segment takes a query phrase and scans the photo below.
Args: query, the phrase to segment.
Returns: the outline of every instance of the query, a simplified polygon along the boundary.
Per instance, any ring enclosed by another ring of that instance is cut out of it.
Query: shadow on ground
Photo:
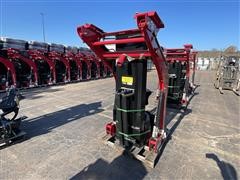
[[[185,116],[193,111],[190,109],[185,109],[184,111],[180,111],[176,109],[167,108],[167,113],[168,115],[165,122],[167,127],[170,124],[174,118],[175,120],[175,121],[170,127],[166,128],[167,136],[163,144],[157,157],[156,156],[155,167],[160,160],[163,152],[169,142],[172,138],[172,136],[174,132],[177,128],[181,122],[184,117]],[[177,114],[178,116],[176,119]]]
[[[237,173],[235,169],[231,164],[224,161],[221,161],[218,157],[218,156],[212,153],[206,153],[206,158],[214,160],[219,168],[221,172],[221,174],[224,180],[235,180],[239,179],[237,177]]]
[[[81,118],[95,114],[103,111],[103,109],[101,109],[101,102],[93,102],[95,103],[86,104],[82,104],[72,107],[66,108],[66,109],[55,112],[41,116],[40,116],[36,118],[24,120],[22,124],[23,130],[27,133],[27,137],[25,138],[30,138],[44,134],[51,132],[52,129],[56,128],[65,124],[73,121],[78,120]]]
[[[196,92],[196,89],[201,86],[199,85],[195,85],[195,89],[194,87],[191,97],[190,95],[189,101],[186,107],[184,107],[177,105],[168,105],[167,108],[166,114],[165,125],[166,129],[167,137],[162,145],[162,146],[158,155],[155,162],[155,166],[156,166],[160,159],[164,150],[171,139],[173,134],[185,116],[193,112],[192,111],[192,110],[188,108],[189,105],[194,96],[199,95],[199,92]],[[173,121],[174,119],[174,123]]]
[[[52,86],[47,86],[43,87],[38,87],[30,89],[23,90],[19,90],[19,92],[22,97],[21,99],[38,99],[44,97],[44,95],[40,95],[38,94],[45,93],[51,93],[61,91],[64,89],[62,88],[52,88]]]
[[[80,179],[88,180],[86,179],[96,180],[100,179],[109,180],[113,179],[118,180],[130,180],[134,179],[135,180],[139,180],[143,179],[146,175],[147,174],[147,170],[146,169],[142,163],[133,159],[129,158],[125,155],[124,151],[123,154],[122,154],[116,158],[110,163],[102,159],[101,158],[95,161],[94,163],[87,166],[83,169],[77,174],[73,176],[70,180],[82,180]]]
[[[38,87],[26,89],[17,89],[18,94],[19,92],[20,99],[38,99],[45,96],[42,95],[38,95],[41,93],[49,93],[61,91],[64,89],[62,88],[51,88],[54,86],[44,86],[42,87]],[[5,97],[6,92],[7,91],[0,91],[0,97],[1,99],[4,95]]]

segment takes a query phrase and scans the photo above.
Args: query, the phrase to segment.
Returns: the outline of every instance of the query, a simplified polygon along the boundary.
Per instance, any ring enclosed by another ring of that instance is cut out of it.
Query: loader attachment
[[[99,28],[91,24],[86,24],[77,28],[77,32],[82,39],[91,49],[113,73],[116,83],[115,98],[113,112],[113,121],[106,125],[106,136],[107,142],[112,143],[126,150],[136,158],[143,161],[152,163],[146,163],[154,166],[156,158],[166,137],[165,126],[166,103],[168,83],[168,76],[167,63],[157,39],[157,32],[165,26],[155,11],[154,12],[140,13],[134,15],[137,23],[137,28],[128,30],[112,32],[105,32]],[[149,112],[145,108],[148,103],[148,98],[152,92],[146,88],[147,68],[147,60],[152,60],[156,68],[158,79],[158,87],[160,94],[155,113]],[[145,154],[146,150],[148,155]]]

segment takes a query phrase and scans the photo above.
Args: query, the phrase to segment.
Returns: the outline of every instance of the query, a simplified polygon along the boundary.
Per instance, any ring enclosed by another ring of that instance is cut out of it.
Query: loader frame
[[[116,81],[119,80],[116,72],[116,68],[123,66],[125,62],[136,61],[142,62],[140,61],[144,60],[151,59],[155,65],[158,77],[158,88],[161,95],[156,110],[156,114],[154,123],[152,131],[150,132],[146,143],[142,150],[147,150],[155,154],[159,153],[162,145],[166,137],[165,127],[166,105],[167,96],[168,88],[168,80],[167,63],[161,48],[157,40],[157,33],[159,29],[164,28],[164,24],[159,17],[156,12],[149,12],[145,13],[137,13],[135,17],[137,24],[137,28],[135,29],[126,30],[114,32],[105,32],[99,28],[91,24],[86,24],[77,28],[77,32],[82,39],[90,48],[102,61],[108,68],[112,70]],[[106,125],[106,133],[111,137],[115,137],[117,129],[115,122],[111,122]],[[112,45],[116,46],[121,45],[131,46],[133,43],[136,47],[141,46],[147,47],[144,49],[140,49],[130,48],[126,50],[108,49],[107,46]],[[124,38],[118,39],[119,36]]]
[[[27,86],[28,87],[34,87],[38,86],[38,76],[36,64],[30,59],[29,59],[23,55],[18,51],[20,50],[10,48],[8,49],[7,50],[8,60],[14,61],[16,58],[16,60],[18,59],[22,61],[28,65],[31,70],[34,77],[34,78],[31,77],[30,81]],[[31,80],[34,79],[33,81]]]
[[[239,91],[240,85],[240,58],[236,56],[222,56],[220,59],[220,60],[216,74],[215,79],[214,85],[216,89],[219,89],[220,93],[223,94],[224,94],[223,90],[230,90],[234,92],[235,94],[239,96],[240,95]],[[234,58],[235,62],[231,61],[232,58],[233,60]]]
[[[90,69],[91,79],[96,79],[100,78],[100,63],[98,58],[95,54],[91,52],[85,51],[84,53],[86,58],[90,64]],[[96,65],[96,70],[95,75],[92,73],[93,64]]]
[[[192,70],[191,85],[192,87],[196,87],[195,80],[196,65],[197,56],[198,52],[196,51],[192,51],[190,55],[190,60],[192,63],[192,67],[191,65]]]
[[[179,105],[184,106],[186,107],[189,101],[191,93],[192,93],[193,89],[192,83],[190,81],[190,68],[190,61],[193,61],[193,58],[191,56],[191,49],[194,47],[190,44],[186,44],[183,48],[165,49],[166,60],[168,61],[169,69],[169,82],[168,89],[169,87],[168,99],[168,103],[171,104]],[[195,62],[194,60],[193,71],[194,77],[195,75]]]
[[[68,83],[70,80],[70,68],[69,63],[66,59],[62,57],[61,53],[55,51],[51,51],[46,54],[48,58],[54,62],[55,66],[55,71],[58,71],[56,69],[56,65],[57,61],[59,61],[64,64],[66,72],[65,73],[63,80],[63,82],[58,82],[61,83]],[[58,72],[54,72],[56,73]],[[56,83],[58,83],[57,81]]]
[[[84,53],[82,52],[77,52],[79,53],[75,54],[75,59],[76,57],[77,61],[80,61],[82,66],[80,67],[82,67],[81,71],[82,75],[82,80],[90,80],[91,78],[91,64],[88,60],[88,59]],[[84,75],[84,68],[84,64],[88,67],[85,69],[86,71],[86,75]],[[85,76],[87,77],[84,77]]]
[[[74,53],[70,52],[65,52],[67,53],[63,54],[63,58],[67,61],[68,61],[70,69],[71,68],[70,61],[74,61],[76,63],[77,69],[77,76],[75,80],[77,81],[83,80],[82,79],[82,65],[81,61],[77,59]],[[71,80],[71,77],[70,79],[71,81],[75,81],[73,80]],[[72,74],[69,75],[72,77]]]
[[[45,52],[38,50],[28,50],[27,52],[29,56],[29,58],[35,62],[38,61],[42,60],[46,62],[47,62],[48,66],[49,65],[51,77],[49,79],[47,83],[47,85],[51,85],[56,83],[56,76],[55,65],[53,61],[49,59],[45,56]],[[39,75],[40,77],[40,74]]]
[[[3,91],[8,88],[9,88],[12,84],[15,88],[17,84],[16,73],[15,68],[12,62],[7,59],[8,58],[0,57],[0,63],[2,63],[5,67],[7,71],[6,80],[5,85],[2,86],[0,90]],[[10,74],[11,78],[11,79],[8,77]],[[13,82],[12,83],[11,85],[9,81]]]

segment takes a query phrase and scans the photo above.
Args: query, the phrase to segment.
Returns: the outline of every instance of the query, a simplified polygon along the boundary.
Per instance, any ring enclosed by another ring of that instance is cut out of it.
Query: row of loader
[[[25,88],[42,86],[63,83],[73,82],[92,79],[110,77],[112,74],[108,68],[96,57],[94,53],[86,48],[67,47],[59,44],[51,44],[33,41],[26,42],[28,41],[6,38],[0,38],[0,90],[4,90],[12,85],[18,88]]]

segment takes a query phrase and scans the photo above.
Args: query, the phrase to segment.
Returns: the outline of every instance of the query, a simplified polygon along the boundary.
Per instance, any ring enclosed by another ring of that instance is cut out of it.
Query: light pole
[[[44,17],[44,13],[40,13],[40,14],[42,18],[42,28],[43,34],[44,44],[46,42],[45,39],[45,30]]]

